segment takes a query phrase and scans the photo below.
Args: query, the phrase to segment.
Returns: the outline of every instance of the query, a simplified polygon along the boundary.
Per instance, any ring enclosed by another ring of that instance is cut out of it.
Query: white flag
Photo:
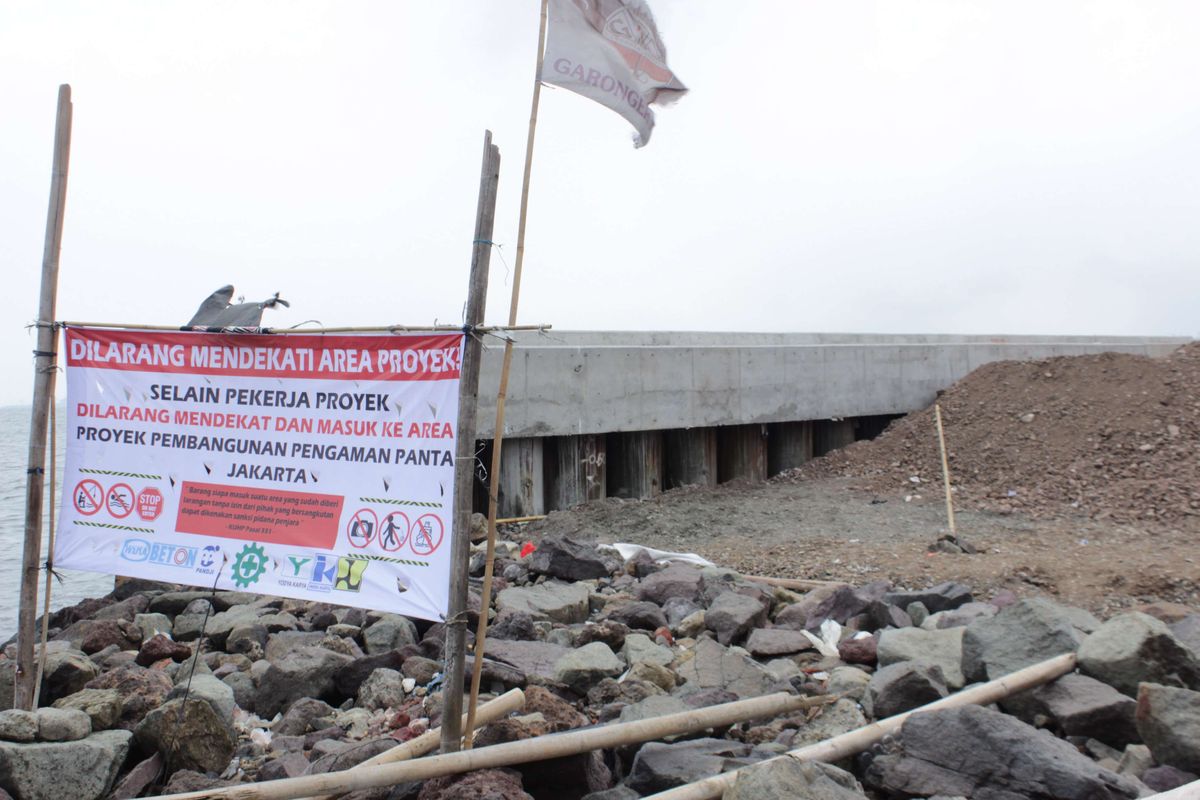
[[[667,66],[666,51],[645,0],[549,0],[549,29],[541,76],[542,81],[569,89],[604,105],[622,115],[636,128],[635,145],[639,147],[649,141],[655,118],[650,104],[665,105],[688,91]]]

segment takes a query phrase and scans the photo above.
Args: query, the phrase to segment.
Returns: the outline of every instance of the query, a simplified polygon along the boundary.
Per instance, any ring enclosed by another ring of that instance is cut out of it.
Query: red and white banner
[[[667,65],[666,50],[645,0],[549,0],[548,11],[549,26],[541,76],[543,82],[563,87],[605,105],[627,119],[636,129],[635,145],[639,147],[648,142],[655,122],[651,104],[665,105],[681,97],[687,90]]]
[[[64,497],[54,556],[56,566],[171,582],[271,594],[390,611],[430,620],[443,619],[448,603],[457,409],[463,335],[270,335],[157,332],[71,328],[66,333],[69,419]]]

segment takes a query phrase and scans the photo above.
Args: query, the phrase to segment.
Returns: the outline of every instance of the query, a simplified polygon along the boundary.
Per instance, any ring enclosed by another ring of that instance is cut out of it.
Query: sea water
[[[0,406],[0,643],[16,633],[24,537],[30,419],[30,406]],[[80,571],[55,569],[61,580],[54,580],[51,590],[51,610],[75,604],[84,598],[106,595],[113,587],[113,576]],[[62,403],[55,409],[58,423],[56,448],[57,486],[55,501],[61,504],[66,434],[66,406]],[[44,528],[40,564],[44,565],[49,543],[48,529],[50,488],[47,484],[44,506]],[[40,616],[45,588],[45,573],[43,569],[39,579],[38,612]],[[47,452],[46,468],[49,475],[50,459]]]

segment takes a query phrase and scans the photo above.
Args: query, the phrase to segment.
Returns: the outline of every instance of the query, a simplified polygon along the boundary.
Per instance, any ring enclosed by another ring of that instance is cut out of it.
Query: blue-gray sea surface
[[[30,417],[30,406],[0,406],[0,641],[5,641],[16,632],[24,535]],[[63,580],[55,581],[51,591],[51,608],[56,609],[76,603],[85,598],[102,596],[112,590],[113,576],[70,570],[56,570]],[[61,477],[64,464],[66,407],[61,403],[57,408],[58,433],[56,447],[59,486],[55,500],[61,503]],[[49,502],[44,508],[46,518],[40,562],[44,564],[48,545]],[[39,616],[43,600],[41,596],[45,586],[43,572],[39,584]],[[47,471],[50,465],[47,453]]]

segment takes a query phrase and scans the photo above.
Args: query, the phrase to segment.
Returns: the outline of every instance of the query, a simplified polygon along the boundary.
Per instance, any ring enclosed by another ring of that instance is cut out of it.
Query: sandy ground
[[[535,541],[546,534],[570,534],[606,542],[634,542],[665,550],[693,552],[744,573],[780,577],[842,580],[857,584],[883,578],[910,589],[952,579],[969,584],[984,598],[1003,588],[1023,596],[1044,595],[1106,615],[1138,603],[1170,600],[1200,608],[1199,521],[1191,517],[1178,526],[1142,526],[1068,517],[1037,519],[1015,513],[958,512],[957,532],[980,551],[976,555],[929,553],[929,546],[948,529],[941,493],[931,486],[920,499],[872,494],[855,488],[853,479],[827,478],[793,482],[724,485],[713,489],[682,489],[641,501],[611,499],[552,515],[507,535]]]

